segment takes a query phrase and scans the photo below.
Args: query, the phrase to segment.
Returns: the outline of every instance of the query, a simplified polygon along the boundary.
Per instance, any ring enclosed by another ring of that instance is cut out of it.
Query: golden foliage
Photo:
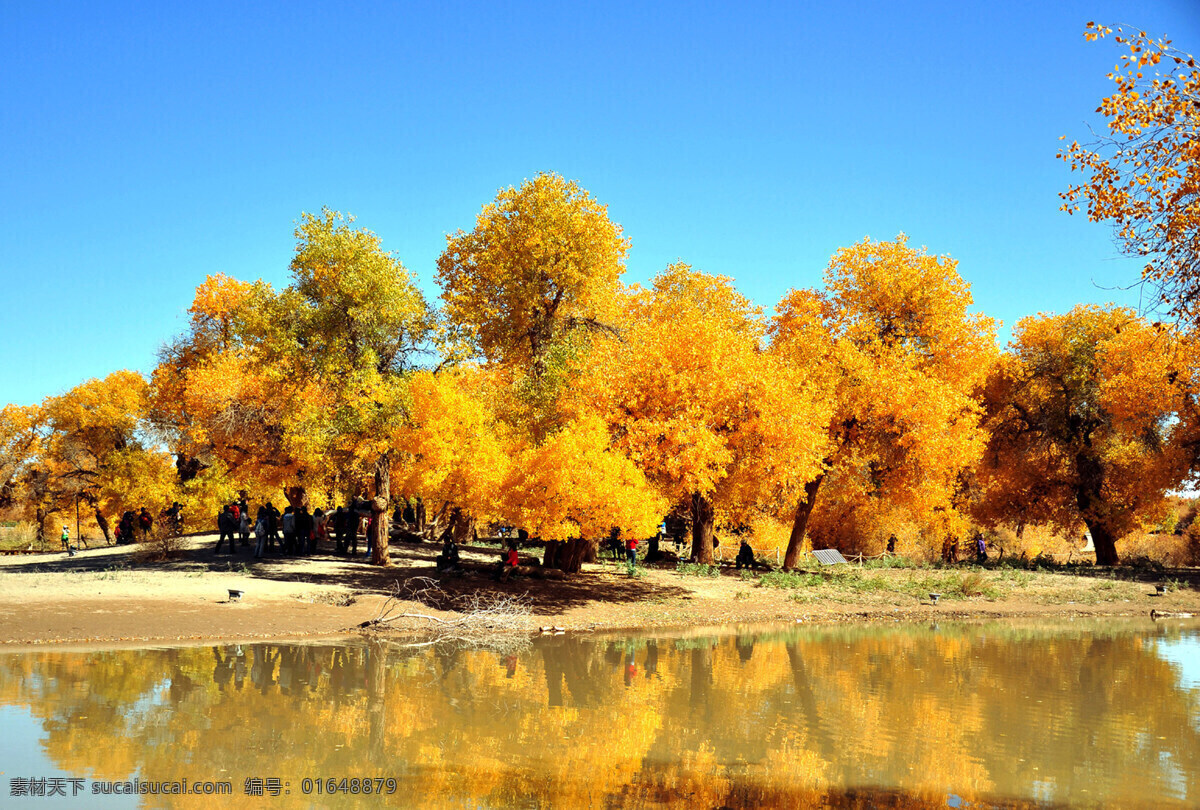
[[[448,237],[446,250],[439,256],[437,277],[451,327],[477,352],[491,362],[511,363],[523,368],[538,365],[553,344],[577,328],[591,328],[611,322],[613,295],[622,272],[629,243],[618,226],[608,218],[607,210],[576,183],[546,172],[520,185],[500,191],[495,201],[485,206],[470,234],[459,231]]]
[[[472,366],[461,366],[437,374],[421,371],[414,374],[409,383],[409,420],[393,433],[391,444],[398,451],[392,458],[397,471],[393,480],[401,495],[421,497],[432,504],[448,503],[481,520],[495,519],[501,510],[503,485],[509,473],[511,442],[492,409],[499,387],[491,375]]]
[[[972,396],[995,356],[995,324],[990,318],[967,312],[973,300],[954,260],[909,247],[903,234],[893,242],[864,241],[835,253],[825,274],[826,291],[792,290],[778,306],[771,327],[772,353],[785,362],[805,370],[831,405],[831,416],[825,423],[825,474],[811,529],[828,545],[858,550],[873,536],[887,531],[868,515],[895,520],[899,509],[918,524],[937,529],[933,534],[961,528],[953,525],[960,474],[980,456],[985,438],[979,426],[980,408]]]
[[[737,292],[728,278],[700,273],[683,264],[675,264],[655,278],[651,290],[631,289],[624,299],[627,313],[619,336],[596,339],[584,371],[571,393],[573,408],[600,413],[612,433],[614,446],[636,463],[670,503],[677,503],[697,494],[710,499],[727,520],[748,521],[756,508],[794,499],[795,493],[817,472],[824,448],[823,427],[828,418],[827,406],[815,397],[802,369],[784,365],[762,349],[766,326],[760,310]]]
[[[1111,221],[1124,252],[1147,259],[1142,275],[1175,313],[1196,321],[1200,316],[1200,254],[1196,251],[1200,228],[1200,69],[1191,55],[1173,48],[1170,40],[1151,37],[1144,31],[1127,31],[1118,27],[1113,40],[1123,47],[1118,64],[1106,77],[1115,84],[1112,94],[1102,99],[1096,111],[1105,117],[1108,131],[1093,143],[1082,145],[1075,140],[1057,156],[1088,179],[1061,192],[1063,210],[1072,213],[1085,204],[1090,221]],[[1084,37],[1091,41],[1113,34],[1113,29],[1089,22]]]
[[[975,515],[988,523],[1048,523],[1065,533],[1078,535],[1086,525],[1096,545],[1098,562],[1116,562],[1115,542],[1162,510],[1167,492],[1183,482],[1193,456],[1188,449],[1194,422],[1194,400],[1197,380],[1191,339],[1149,322],[1125,308],[1081,305],[1062,316],[1044,315],[1024,319],[1015,326],[1010,349],[989,380],[986,391],[990,444],[979,474],[984,493]]]

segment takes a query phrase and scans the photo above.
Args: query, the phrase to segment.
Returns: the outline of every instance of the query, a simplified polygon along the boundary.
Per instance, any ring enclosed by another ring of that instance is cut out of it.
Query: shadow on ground
[[[499,583],[489,572],[471,570],[456,576],[439,576],[434,565],[440,549],[433,544],[391,543],[392,566],[385,568],[368,565],[361,544],[359,556],[340,556],[324,550],[311,556],[267,556],[259,560],[252,559],[252,548],[239,545],[235,553],[214,553],[215,537],[189,539],[189,545],[169,560],[150,560],[140,546],[102,546],[79,550],[73,557],[61,552],[40,555],[36,558],[0,557],[0,575],[47,573],[84,573],[169,571],[174,573],[227,572],[273,581],[342,586],[364,594],[392,595],[410,577],[430,577],[451,601],[480,591],[523,596],[536,613],[554,613],[595,602],[619,603],[683,597],[690,593],[682,587],[652,583],[644,577],[626,577],[623,565],[572,575],[560,580],[517,577]],[[465,561],[481,567],[499,559],[498,549],[490,546],[462,546],[461,550]]]

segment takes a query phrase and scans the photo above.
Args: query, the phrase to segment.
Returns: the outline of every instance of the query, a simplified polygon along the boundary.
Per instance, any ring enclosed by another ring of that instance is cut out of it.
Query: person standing
[[[296,551],[297,555],[305,555],[309,554],[314,524],[312,516],[309,512],[307,506],[301,506],[295,515]]]
[[[273,552],[276,548],[277,543],[281,540],[279,536],[281,516],[277,508],[269,501],[266,505],[269,517],[267,529],[268,548]]]
[[[149,541],[153,526],[153,518],[146,508],[143,506],[140,511],[138,521],[142,534],[143,542]]]
[[[626,542],[626,548],[628,565],[632,567],[636,565],[638,540],[636,536],[630,536]]]
[[[71,550],[70,545],[70,534],[68,526],[65,523],[62,527],[60,539],[62,546],[62,550],[70,553]]]
[[[981,564],[986,562],[988,559],[987,549],[985,540],[981,532],[976,531],[975,541],[977,557],[977,562]]]
[[[349,515],[342,506],[338,506],[332,518],[334,528],[336,548],[336,554],[343,555],[346,553],[348,547],[347,528],[349,519]]]
[[[264,555],[267,537],[267,526],[269,518],[260,507],[254,530],[256,541],[254,555],[254,559],[261,559]]]
[[[281,525],[283,537],[283,553],[288,554],[293,554],[295,549],[296,527],[296,519],[294,507],[288,505],[285,509],[281,519]]]
[[[260,556],[267,551],[267,543],[269,538],[271,517],[267,504],[261,504],[256,513],[254,533],[256,537],[256,556]],[[259,526],[262,527],[261,551],[258,550]]]
[[[232,554],[236,553],[235,540],[235,530],[236,524],[231,505],[226,505],[224,509],[217,518],[217,525],[219,532],[219,539],[213,553],[219,554],[223,543],[228,539],[229,545],[229,553]]]

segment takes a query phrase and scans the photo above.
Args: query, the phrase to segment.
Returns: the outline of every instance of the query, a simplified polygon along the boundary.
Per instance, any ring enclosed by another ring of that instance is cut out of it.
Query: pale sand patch
[[[73,558],[61,553],[0,557],[0,642],[8,646],[52,643],[169,642],[208,639],[293,638],[344,634],[375,617],[397,582],[411,576],[435,576],[433,544],[392,546],[393,566],[383,569],[326,553],[309,558],[271,558],[255,563],[246,548],[233,557],[212,554],[215,536],[186,538],[184,555],[170,562],[144,562],[130,546],[83,550]],[[1034,573],[1030,586],[996,601],[981,597],[932,605],[916,597],[891,592],[823,595],[757,587],[728,571],[714,578],[682,576],[671,568],[647,569],[630,579],[620,566],[603,561],[564,581],[517,579],[501,584],[482,574],[445,580],[442,587],[455,594],[491,589],[528,598],[533,606],[535,623],[576,630],[807,621],[875,621],[1032,616],[1148,616],[1150,609],[1200,613],[1200,591],[1189,585],[1157,599],[1151,585]],[[498,558],[498,549],[465,549],[463,559],[484,564]],[[429,623],[414,619],[392,625],[399,632],[420,632]],[[447,616],[429,607],[409,602],[403,610]],[[880,572],[887,577],[922,576],[929,572]],[[244,591],[241,601],[229,601],[229,588]]]

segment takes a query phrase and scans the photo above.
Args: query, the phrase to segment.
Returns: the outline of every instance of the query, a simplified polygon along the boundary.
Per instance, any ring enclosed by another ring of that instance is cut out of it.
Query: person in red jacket
[[[636,537],[630,537],[626,542],[626,547],[628,563],[631,567],[636,564],[638,541]]]

